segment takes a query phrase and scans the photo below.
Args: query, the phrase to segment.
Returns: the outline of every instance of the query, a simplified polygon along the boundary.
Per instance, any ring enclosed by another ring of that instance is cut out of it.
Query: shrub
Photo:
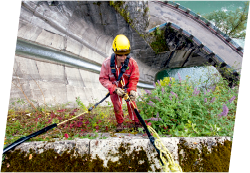
[[[144,120],[151,122],[153,128],[160,134],[182,137],[209,136],[233,136],[233,132],[237,101],[238,91],[237,87],[233,89],[229,88],[227,82],[221,78],[217,83],[205,88],[198,88],[190,82],[189,78],[182,80],[179,75],[179,81],[168,77],[156,82],[155,89],[151,91],[146,90],[139,98],[137,105],[141,112],[140,113]]]

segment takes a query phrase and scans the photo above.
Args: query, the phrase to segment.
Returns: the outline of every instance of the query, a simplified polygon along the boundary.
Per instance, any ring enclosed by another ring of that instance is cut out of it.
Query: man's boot
[[[118,123],[116,130],[116,132],[119,132],[123,130],[123,126],[122,123]]]

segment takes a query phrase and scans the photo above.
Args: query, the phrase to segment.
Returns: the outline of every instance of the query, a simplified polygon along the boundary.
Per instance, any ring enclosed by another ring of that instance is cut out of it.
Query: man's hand
[[[136,101],[134,100],[138,97],[138,93],[136,91],[132,90],[130,92],[130,96],[129,94],[131,101]]]
[[[116,94],[121,97],[122,96],[125,94],[124,90],[123,90],[120,88],[116,88],[115,91]]]

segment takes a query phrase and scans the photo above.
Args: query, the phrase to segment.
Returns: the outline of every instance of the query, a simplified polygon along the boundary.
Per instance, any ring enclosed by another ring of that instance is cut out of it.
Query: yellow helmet
[[[118,35],[117,35],[113,41],[113,43],[112,48],[116,55],[117,54],[129,54],[130,52],[130,43],[128,39],[125,35],[121,34],[120,34]]]

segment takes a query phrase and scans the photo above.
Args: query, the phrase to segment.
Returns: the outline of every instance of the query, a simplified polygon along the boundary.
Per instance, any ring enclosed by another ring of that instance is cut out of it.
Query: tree
[[[206,19],[214,23],[216,27],[217,27],[224,33],[233,38],[245,38],[246,32],[246,25],[247,21],[248,13],[249,2],[245,2],[244,7],[240,9],[241,8],[236,9],[236,11],[231,11],[227,12],[221,11],[214,11],[204,16]]]

